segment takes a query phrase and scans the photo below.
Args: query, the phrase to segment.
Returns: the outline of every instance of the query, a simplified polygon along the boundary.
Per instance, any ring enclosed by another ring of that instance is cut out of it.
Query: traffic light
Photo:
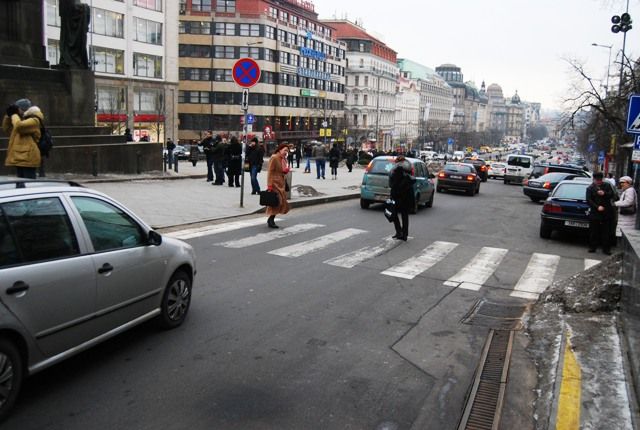
[[[616,15],[612,16],[611,21],[614,25],[610,28],[613,33],[623,32],[625,33],[632,29],[632,22],[633,22],[629,13],[624,13],[620,15]]]

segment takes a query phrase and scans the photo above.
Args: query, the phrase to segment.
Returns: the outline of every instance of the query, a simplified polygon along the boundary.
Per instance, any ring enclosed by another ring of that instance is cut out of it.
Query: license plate
[[[589,224],[585,222],[569,221],[565,221],[565,226],[583,228],[589,228]]]
[[[454,179],[462,179],[462,176],[458,175],[450,175],[449,178]]]

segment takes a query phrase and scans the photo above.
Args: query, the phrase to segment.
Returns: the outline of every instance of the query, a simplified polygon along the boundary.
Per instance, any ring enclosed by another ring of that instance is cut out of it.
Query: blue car
[[[360,190],[360,204],[361,208],[366,209],[373,203],[383,203],[390,198],[389,174],[396,164],[396,158],[393,156],[378,156],[373,159],[366,168]],[[415,203],[415,207],[411,209],[411,213],[416,213],[419,206],[432,207],[433,203],[435,190],[433,180],[435,176],[429,172],[427,165],[421,160],[413,158],[405,158],[410,163],[412,170],[411,174],[416,180],[414,185]]]
[[[588,235],[589,223],[589,206],[586,200],[586,190],[590,183],[588,180],[562,180],[555,188],[545,202],[541,214],[540,237],[546,239],[551,238],[553,230],[562,231],[578,231]]]

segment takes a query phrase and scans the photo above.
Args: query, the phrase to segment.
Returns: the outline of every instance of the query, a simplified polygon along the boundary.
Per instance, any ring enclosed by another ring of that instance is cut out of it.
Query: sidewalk
[[[259,196],[251,194],[250,176],[245,172],[243,207],[240,207],[240,188],[229,187],[227,183],[221,186],[213,186],[210,182],[206,182],[206,163],[200,160],[195,168],[190,162],[180,161],[178,174],[172,170],[167,172],[151,172],[138,175],[125,175],[107,174],[96,177],[90,175],[48,174],[47,178],[70,180],[105,193],[124,204],[154,228],[166,228],[244,215],[259,212],[264,209],[259,204]],[[301,163],[300,168],[293,168],[291,199],[288,201],[293,208],[323,202],[358,198],[364,169],[356,164],[350,174],[345,166],[339,166],[337,180],[332,180],[327,162],[325,179],[317,179],[314,164],[311,173],[303,173],[305,164]],[[262,170],[258,176],[261,189],[266,189],[266,170]]]

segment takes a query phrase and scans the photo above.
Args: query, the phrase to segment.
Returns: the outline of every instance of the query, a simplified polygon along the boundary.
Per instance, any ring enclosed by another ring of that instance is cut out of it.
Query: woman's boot
[[[273,228],[279,228],[275,223],[275,215],[272,215],[271,217],[270,215],[267,221],[268,227]]]

